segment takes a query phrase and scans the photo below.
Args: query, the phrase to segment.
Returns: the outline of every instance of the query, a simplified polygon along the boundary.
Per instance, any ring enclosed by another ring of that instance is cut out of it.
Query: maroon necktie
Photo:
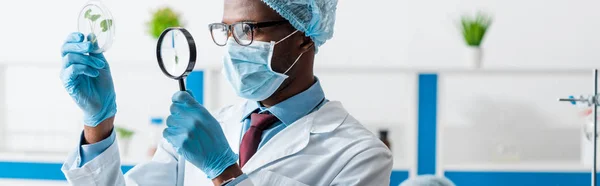
[[[244,135],[241,142],[239,155],[240,157],[240,167],[243,167],[246,163],[256,152],[260,143],[263,131],[273,124],[278,120],[274,115],[268,114],[263,114],[251,113],[251,126]]]

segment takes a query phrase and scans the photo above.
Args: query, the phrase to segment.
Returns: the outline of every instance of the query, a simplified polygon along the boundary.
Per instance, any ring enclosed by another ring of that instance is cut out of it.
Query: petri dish
[[[91,0],[82,8],[79,14],[78,21],[78,31],[82,33],[86,36],[86,41],[91,41],[97,43],[97,48],[92,53],[99,53],[107,51],[111,46],[113,42],[115,35],[115,21],[107,7],[98,0]]]

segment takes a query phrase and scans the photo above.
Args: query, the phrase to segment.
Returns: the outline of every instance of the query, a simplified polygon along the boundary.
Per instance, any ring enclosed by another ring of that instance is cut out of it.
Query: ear
[[[300,44],[300,48],[302,52],[306,52],[311,49],[314,45],[314,43],[310,37],[303,37],[303,41],[301,45]]]

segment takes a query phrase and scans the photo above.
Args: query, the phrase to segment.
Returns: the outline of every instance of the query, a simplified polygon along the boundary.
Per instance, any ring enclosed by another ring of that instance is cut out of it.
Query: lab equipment
[[[590,107],[596,104],[599,104],[598,100],[592,95],[580,95],[580,96],[576,98],[576,97],[572,95],[568,97],[570,98],[562,98],[558,100],[561,101],[565,101],[570,103],[573,105],[581,106]]]
[[[157,61],[162,72],[167,76],[173,79],[178,80],[181,92],[186,90],[184,80],[187,75],[193,70],[196,60],[196,48],[194,39],[189,32],[185,28],[177,27],[166,28],[159,38],[156,49]]]
[[[91,52],[96,53],[101,53],[107,51],[111,46],[113,42],[115,35],[115,21],[112,15],[107,7],[99,0],[90,0],[81,10],[79,14],[78,23],[78,31],[86,35],[95,35],[94,39],[89,42],[97,43],[98,47]]]
[[[84,124],[88,126],[94,127],[104,120],[113,116],[116,114],[115,92],[109,65],[104,57],[102,53],[97,53],[91,52],[97,47],[97,43],[89,42],[94,39],[94,35],[88,35],[85,42],[83,33],[74,33],[69,35],[62,48],[63,64],[60,76],[64,87],[72,98],[84,113]]]
[[[161,70],[166,76],[176,80],[178,80],[181,92],[186,90],[184,80],[187,75],[192,71],[195,65],[196,57],[196,49],[195,42],[191,34],[185,28],[177,27],[166,28],[160,36],[157,45],[156,52],[158,64]],[[179,158],[177,170],[177,181],[176,185],[183,185],[185,169],[185,161],[180,161],[185,159],[183,155],[180,155]]]
[[[598,92],[598,69],[594,69],[593,72],[594,83],[593,86],[593,92],[591,96],[580,96],[579,98],[575,98],[575,96],[571,96],[568,98],[559,98],[559,101],[569,102],[572,104],[578,104],[576,103],[586,104],[590,107],[592,107],[593,124],[592,135],[590,136],[596,136],[593,139],[593,162],[591,176],[592,180],[591,185],[596,186],[597,184],[597,175],[598,143],[598,119],[597,114],[598,110],[598,106],[600,106],[600,95]]]
[[[171,114],[167,119],[167,129],[164,130],[163,137],[174,147],[175,151],[182,155],[188,161],[204,172],[208,178],[213,179],[222,173],[228,167],[235,164],[238,159],[238,155],[233,152],[228,143],[221,128],[220,124],[204,107],[198,103],[190,93],[186,91],[179,91],[173,95],[172,99],[173,103],[170,109]]]
[[[324,44],[328,40],[332,38],[334,29],[337,0],[292,0],[294,1],[286,0],[261,0],[264,2],[276,11],[284,18],[289,21],[293,27],[302,32],[308,37],[312,39],[315,44],[315,49]]]
[[[269,42],[255,41],[247,46],[240,45],[235,39],[229,38],[226,46],[227,50],[224,57],[224,66],[223,70],[226,78],[238,96],[249,100],[258,101],[264,100],[271,96],[288,77],[286,74],[293,67],[303,54],[302,52],[285,72],[281,73],[273,71],[271,66],[275,45],[288,38],[299,31],[296,30],[287,36],[276,42],[274,41]]]

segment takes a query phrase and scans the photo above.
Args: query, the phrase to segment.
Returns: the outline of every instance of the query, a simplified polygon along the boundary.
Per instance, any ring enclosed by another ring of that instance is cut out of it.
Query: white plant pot
[[[482,49],[480,47],[468,46],[467,46],[465,50],[465,58],[468,65],[473,68],[480,68],[482,67],[483,53]]]
[[[122,139],[123,138],[119,138],[117,139],[118,143],[119,151],[121,155],[121,157],[127,157],[129,152],[131,140],[130,138],[126,138]]]

